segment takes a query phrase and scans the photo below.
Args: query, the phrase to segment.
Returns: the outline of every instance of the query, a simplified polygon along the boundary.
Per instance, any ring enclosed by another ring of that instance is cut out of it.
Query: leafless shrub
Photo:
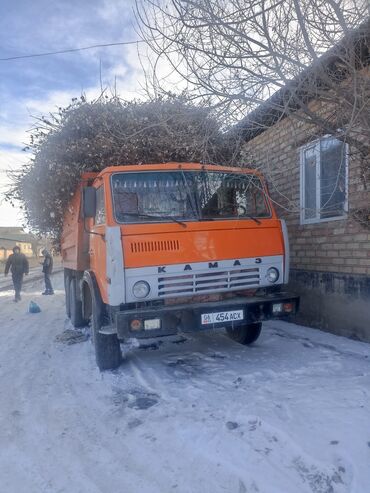
[[[65,209],[74,191],[82,172],[89,171],[98,171],[108,166],[148,163],[162,163],[171,161],[186,162],[200,162],[230,164],[235,158],[237,143],[224,136],[216,119],[211,116],[209,108],[187,103],[182,97],[167,97],[145,102],[131,101],[123,101],[116,97],[107,97],[103,95],[98,99],[89,103],[83,96],[75,100],[66,108],[59,108],[59,112],[39,119],[31,134],[30,148],[33,153],[33,158],[20,172],[13,176],[13,184],[7,194],[8,200],[18,199],[22,202],[28,225],[33,231],[59,238]]]

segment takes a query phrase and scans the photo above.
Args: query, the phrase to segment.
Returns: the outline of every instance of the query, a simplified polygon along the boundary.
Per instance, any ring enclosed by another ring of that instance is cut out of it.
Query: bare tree
[[[355,120],[362,122],[357,132],[368,131],[366,105],[369,94],[369,76],[360,70],[368,66],[369,23],[364,20],[367,12],[367,1],[309,0],[168,0],[145,0],[136,8],[142,36],[158,56],[152,64],[153,85],[158,89],[165,90],[167,78],[158,73],[159,60],[165,59],[173,71],[187,81],[190,94],[212,101],[214,107],[227,108],[230,117],[237,119],[268,101],[272,111],[279,112],[301,109],[297,117],[321,126],[326,130],[334,130],[328,117],[324,118],[308,108],[307,102],[314,98],[336,106],[346,107],[351,123]],[[269,99],[272,94],[279,97]]]
[[[170,77],[163,73],[163,60],[174,74],[186,82],[190,97],[204,99],[212,103],[213,108],[221,113],[225,122],[231,124],[245,117],[238,129],[248,128],[255,132],[262,131],[288,114],[295,120],[311,124],[319,134],[331,134],[349,143],[352,152],[357,153],[362,163],[364,182],[369,181],[370,123],[370,78],[369,74],[370,38],[369,1],[365,0],[141,0],[136,10],[140,34],[157,56],[152,63],[150,76],[155,92],[167,92]]]
[[[115,95],[109,96],[103,92],[97,100],[89,101],[83,96],[74,99],[67,107],[37,119],[31,134],[29,149],[34,153],[32,158],[21,170],[10,174],[11,183],[4,197],[12,204],[16,199],[21,202],[27,224],[34,232],[58,239],[63,225],[63,216],[83,172],[90,171],[100,171],[108,166],[149,163],[180,162],[199,162],[232,164],[235,159],[236,146],[232,142],[232,137],[226,137],[220,130],[218,121],[210,114],[210,109],[201,105],[191,104],[181,98],[175,97],[154,99],[150,101],[123,101]]]

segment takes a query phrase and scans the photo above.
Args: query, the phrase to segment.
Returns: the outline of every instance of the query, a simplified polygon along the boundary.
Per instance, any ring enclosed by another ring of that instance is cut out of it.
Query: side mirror
[[[83,190],[82,201],[82,205],[83,217],[86,218],[90,218],[95,217],[96,213],[96,189],[93,187],[84,187]]]

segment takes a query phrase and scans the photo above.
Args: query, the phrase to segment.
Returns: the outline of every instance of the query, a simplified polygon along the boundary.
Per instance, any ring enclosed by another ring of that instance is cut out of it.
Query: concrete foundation
[[[291,270],[289,288],[301,296],[300,310],[294,321],[301,324],[316,327],[320,329],[359,340],[370,342],[370,276],[327,272],[312,271],[295,269]]]

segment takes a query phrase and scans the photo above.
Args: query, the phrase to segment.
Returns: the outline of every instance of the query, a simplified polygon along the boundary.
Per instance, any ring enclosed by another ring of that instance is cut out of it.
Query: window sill
[[[307,220],[303,220],[301,217],[300,224],[300,225],[304,225],[317,224],[324,223],[332,221],[337,221],[344,220],[348,219],[348,213],[345,213],[345,214],[341,216],[337,216],[328,218],[318,219],[318,218]]]

